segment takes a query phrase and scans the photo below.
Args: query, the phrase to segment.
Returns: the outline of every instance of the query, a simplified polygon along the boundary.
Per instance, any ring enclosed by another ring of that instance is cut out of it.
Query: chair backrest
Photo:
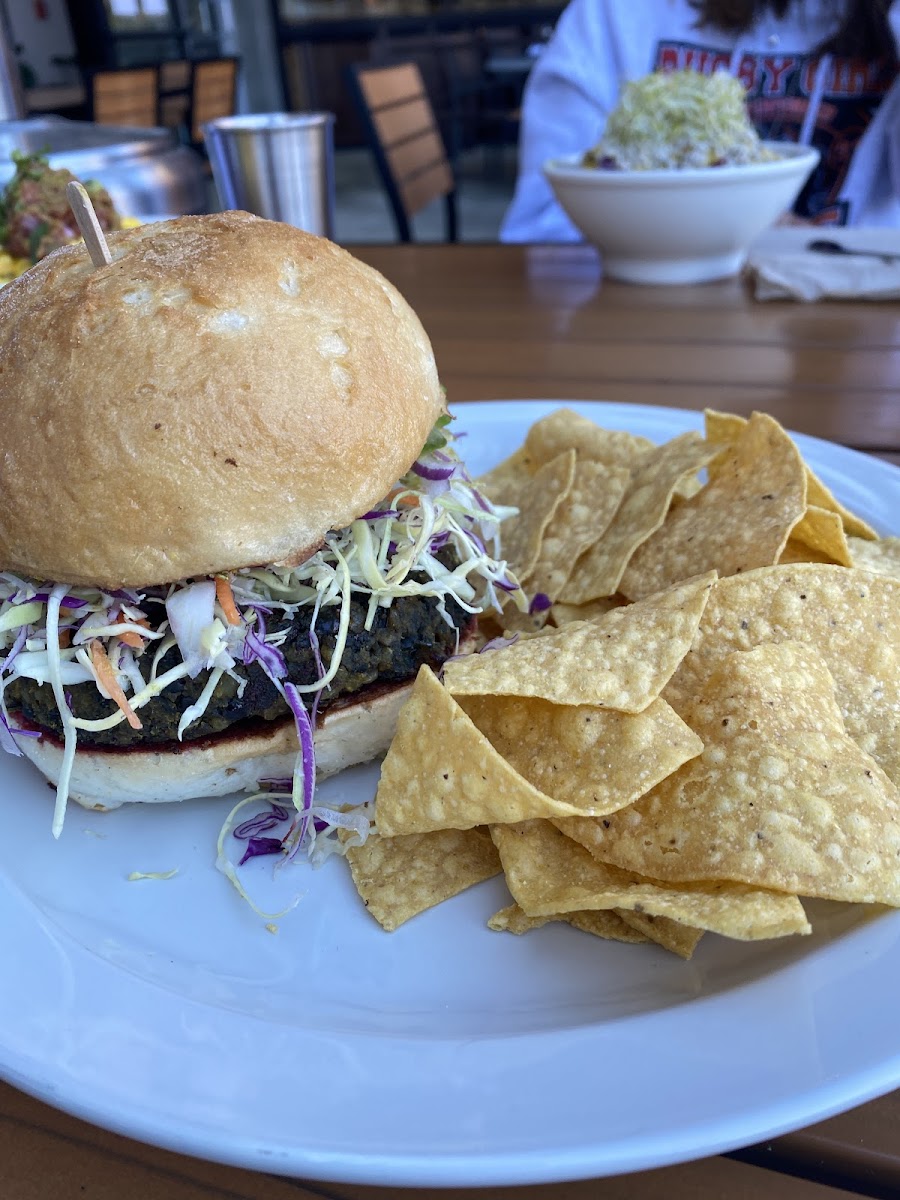
[[[191,95],[191,116],[190,125],[191,139],[196,145],[203,141],[202,123],[221,117],[232,115],[235,111],[238,59],[233,57],[222,58],[196,61],[193,65]]]
[[[188,59],[162,61],[159,65],[159,89],[161,94],[190,91],[192,64]]]
[[[456,193],[454,176],[419,67],[416,63],[409,62],[386,66],[355,65],[353,69],[357,98],[373,151],[394,211],[401,240],[410,241],[409,218],[437,198],[445,197],[451,202]],[[448,204],[449,239],[455,240],[455,210]]]
[[[96,71],[91,73],[89,92],[91,119],[100,124],[139,127],[156,126],[158,118],[158,69],[154,66]]]
[[[163,61],[159,65],[159,83],[158,92],[159,100],[158,123],[162,126],[177,130],[187,138],[187,128],[190,117],[191,98],[192,64],[188,59]]]

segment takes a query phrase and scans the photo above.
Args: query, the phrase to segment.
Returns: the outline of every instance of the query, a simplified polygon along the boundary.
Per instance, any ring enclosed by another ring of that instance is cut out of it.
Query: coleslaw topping
[[[475,615],[510,595],[523,611],[529,603],[500,555],[499,523],[514,510],[493,506],[478,490],[458,457],[446,413],[438,420],[415,464],[381,503],[343,529],[328,533],[320,549],[298,567],[272,564],[242,569],[223,577],[180,580],[164,588],[112,590],[24,579],[11,572],[0,572],[0,747],[19,755],[18,740],[42,735],[40,730],[19,727],[8,711],[5,693],[9,681],[22,677],[51,688],[63,731],[64,751],[53,822],[54,837],[62,830],[79,730],[100,731],[126,721],[140,725],[140,710],[175,681],[209,672],[200,695],[180,716],[178,739],[203,715],[223,675],[235,681],[240,696],[247,683],[244,667],[256,661],[285,701],[297,723],[299,750],[289,794],[297,822],[286,836],[286,853],[321,858],[314,846],[325,843],[315,825],[324,820],[330,829],[349,828],[341,815],[337,821],[315,811],[312,730],[319,703],[338,670],[349,630],[351,595],[368,598],[365,628],[370,629],[377,610],[401,597],[420,596],[430,598],[451,627],[450,602]],[[306,605],[314,610],[309,634],[319,677],[312,684],[291,684],[281,650],[292,615]],[[74,714],[66,689],[90,682],[110,705],[109,714],[92,720]],[[338,634],[329,660],[323,662],[315,632],[315,617],[328,605],[339,608]],[[175,647],[179,661],[163,672],[161,662]]]

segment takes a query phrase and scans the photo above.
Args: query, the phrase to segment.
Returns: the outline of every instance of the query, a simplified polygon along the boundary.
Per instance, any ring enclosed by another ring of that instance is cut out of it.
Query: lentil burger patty
[[[458,639],[471,618],[461,607],[451,601],[446,606],[452,625],[440,614],[435,599],[415,596],[396,598],[390,606],[377,608],[371,629],[364,629],[369,599],[364,594],[351,597],[349,632],[337,675],[320,695],[320,712],[371,685],[392,685],[413,679],[422,663],[437,669],[455,651]],[[249,720],[275,720],[289,715],[289,708],[259,664],[238,665],[236,670],[248,680],[240,698],[236,681],[223,674],[204,715],[183,732],[183,741],[202,739]],[[175,742],[181,713],[198,698],[210,674],[206,670],[193,679],[185,677],[174,682],[139,711],[143,728],[135,731],[125,721],[106,730],[79,732],[79,743],[86,746],[123,748]],[[287,629],[282,649],[290,681],[300,686],[314,684],[320,675],[310,641],[311,606],[299,609],[290,623],[269,623],[270,632]],[[33,724],[62,739],[63,729],[51,687],[21,676],[10,683],[6,690],[7,705]],[[65,689],[74,715],[83,719],[102,719],[118,711],[114,703],[103,698],[93,683],[82,683]],[[338,633],[340,605],[331,605],[319,610],[315,628],[323,664],[327,669]],[[158,675],[181,661],[175,647],[161,659]]]

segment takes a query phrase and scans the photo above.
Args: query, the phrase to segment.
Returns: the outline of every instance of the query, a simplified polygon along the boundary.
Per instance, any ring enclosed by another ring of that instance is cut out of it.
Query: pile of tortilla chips
[[[354,880],[370,912],[387,930],[492,874],[504,873],[512,903],[489,919],[490,928],[521,934],[555,919],[606,939],[656,942],[688,958],[705,930],[745,941],[811,932],[800,896],[900,906],[900,540],[882,538],[840,504],[804,463],[793,441],[771,417],[707,413],[706,436],[689,432],[659,447],[560,409],[531,428],[523,447],[481,481],[490,499],[519,508],[504,543],[512,566],[533,599],[531,613],[504,612],[505,633],[477,654],[447,663],[441,681],[423,666],[384,764],[376,802],[376,834],[347,852]]]

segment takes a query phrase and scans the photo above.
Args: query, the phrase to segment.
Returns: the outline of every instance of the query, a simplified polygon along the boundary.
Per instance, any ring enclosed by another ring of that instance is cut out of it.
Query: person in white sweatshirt
[[[900,226],[900,78],[897,73],[900,0],[570,0],[552,39],[534,66],[524,97],[516,191],[501,228],[501,240],[512,242],[580,241],[582,236],[558,204],[540,168],[547,159],[583,152],[597,143],[624,83],[658,69],[731,70],[745,83],[750,116],[763,138],[807,142],[821,150],[821,162],[795,204],[797,217],[823,224]]]

